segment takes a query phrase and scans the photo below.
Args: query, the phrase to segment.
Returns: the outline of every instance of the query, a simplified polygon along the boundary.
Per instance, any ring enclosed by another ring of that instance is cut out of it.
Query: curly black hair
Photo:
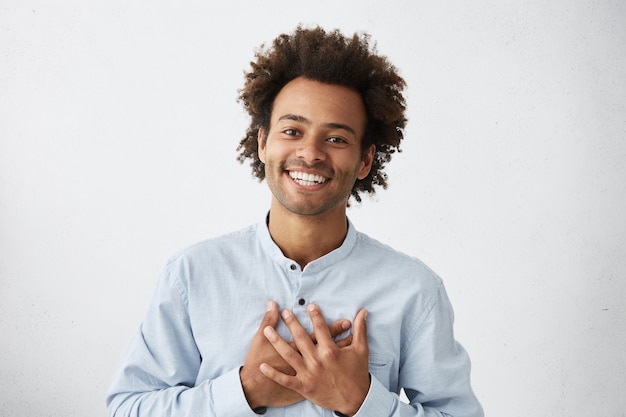
[[[377,147],[370,173],[365,179],[355,181],[351,194],[357,202],[361,202],[360,191],[374,195],[376,186],[387,188],[387,175],[383,170],[395,151],[401,152],[400,145],[407,120],[405,116],[406,104],[402,93],[406,84],[394,66],[383,56],[377,54],[376,46],[370,44],[370,35],[366,33],[354,34],[350,39],[337,30],[328,32],[319,27],[308,29],[298,26],[292,34],[283,34],[277,37],[269,49],[262,45],[255,53],[256,61],[250,62],[251,70],[245,73],[245,85],[239,92],[238,99],[252,118],[244,138],[239,142],[237,160],[242,163],[249,158],[253,173],[261,182],[265,177],[265,167],[258,155],[258,134],[260,127],[268,132],[274,99],[282,88],[292,80],[301,77],[325,83],[349,87],[359,92],[365,104],[367,123],[361,147],[363,153],[373,144]]]

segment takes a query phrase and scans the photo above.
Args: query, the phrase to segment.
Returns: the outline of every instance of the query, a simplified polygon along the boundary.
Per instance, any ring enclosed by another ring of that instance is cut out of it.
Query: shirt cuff
[[[250,407],[246,399],[240,379],[239,372],[239,366],[223,375],[213,381],[212,388],[212,396],[214,404],[214,409],[216,417],[260,417]]]
[[[371,376],[370,388],[364,401],[360,408],[354,416],[355,417],[370,417],[368,416],[382,417],[389,416],[394,405],[395,397],[392,393],[373,376]]]

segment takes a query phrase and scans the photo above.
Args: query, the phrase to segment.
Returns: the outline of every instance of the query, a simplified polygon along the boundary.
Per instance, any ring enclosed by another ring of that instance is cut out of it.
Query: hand
[[[295,347],[280,337],[273,326],[266,326],[263,330],[264,335],[290,368],[288,372],[269,362],[262,363],[259,368],[263,374],[276,383],[298,394],[321,407],[348,415],[354,415],[361,406],[369,390],[370,382],[368,367],[369,350],[367,340],[366,321],[367,311],[363,309],[358,312],[354,322],[354,332],[351,345],[340,346],[334,342],[330,327],[326,323],[320,309],[315,305],[309,305],[308,310],[314,329],[317,345],[290,311],[283,311],[282,316],[294,339]]]
[[[252,409],[259,407],[281,407],[296,403],[304,399],[299,393],[284,387],[269,379],[261,373],[259,367],[262,363],[266,363],[285,374],[290,375],[295,375],[295,371],[276,351],[263,334],[263,329],[267,327],[275,329],[279,319],[278,308],[275,302],[270,301],[267,306],[267,310],[258,330],[253,338],[243,366],[240,371],[240,378],[246,399]],[[339,320],[330,326],[331,337],[335,337],[349,329],[351,325],[349,320]],[[338,346],[347,347],[352,342],[352,335],[336,342]],[[307,335],[311,343],[317,343],[315,335]],[[297,349],[295,343],[291,342],[291,349]]]

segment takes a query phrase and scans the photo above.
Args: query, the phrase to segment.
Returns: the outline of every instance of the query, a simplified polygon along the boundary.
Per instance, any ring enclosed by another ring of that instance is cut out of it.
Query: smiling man
[[[298,28],[293,34],[279,36],[269,49],[260,48],[239,96],[252,120],[239,146],[239,161],[251,160],[254,175],[267,180],[272,196],[269,212],[262,222],[231,234],[202,242],[178,253],[168,261],[145,319],[130,345],[121,368],[106,398],[110,416],[338,416],[483,416],[482,409],[470,386],[470,360],[453,335],[453,313],[441,279],[416,258],[400,253],[357,231],[345,214],[350,198],[360,201],[362,193],[374,194],[376,187],[386,188],[385,165],[402,142],[405,123],[404,81],[390,63],[370,47],[368,35],[343,36],[340,32]],[[410,403],[399,401],[403,389]]]
[[[358,92],[346,87],[322,83],[302,77],[298,77],[286,84],[275,98],[270,123],[267,129],[259,128],[259,158],[264,163],[266,180],[273,195],[271,204],[269,228],[272,238],[289,258],[297,261],[303,269],[310,262],[339,247],[346,234],[346,206],[356,180],[365,178],[370,171],[376,145],[371,145],[365,150],[361,149],[361,142],[366,124],[364,104]]]

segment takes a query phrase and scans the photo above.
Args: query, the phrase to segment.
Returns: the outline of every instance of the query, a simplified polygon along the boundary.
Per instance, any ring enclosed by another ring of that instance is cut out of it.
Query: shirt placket
[[[296,288],[292,301],[292,310],[295,316],[303,327],[309,332],[312,332],[312,327],[310,319],[306,309],[308,304],[310,304],[314,295],[314,275],[307,271],[303,271],[298,264],[293,263],[289,266],[290,276],[295,282],[294,288]]]

